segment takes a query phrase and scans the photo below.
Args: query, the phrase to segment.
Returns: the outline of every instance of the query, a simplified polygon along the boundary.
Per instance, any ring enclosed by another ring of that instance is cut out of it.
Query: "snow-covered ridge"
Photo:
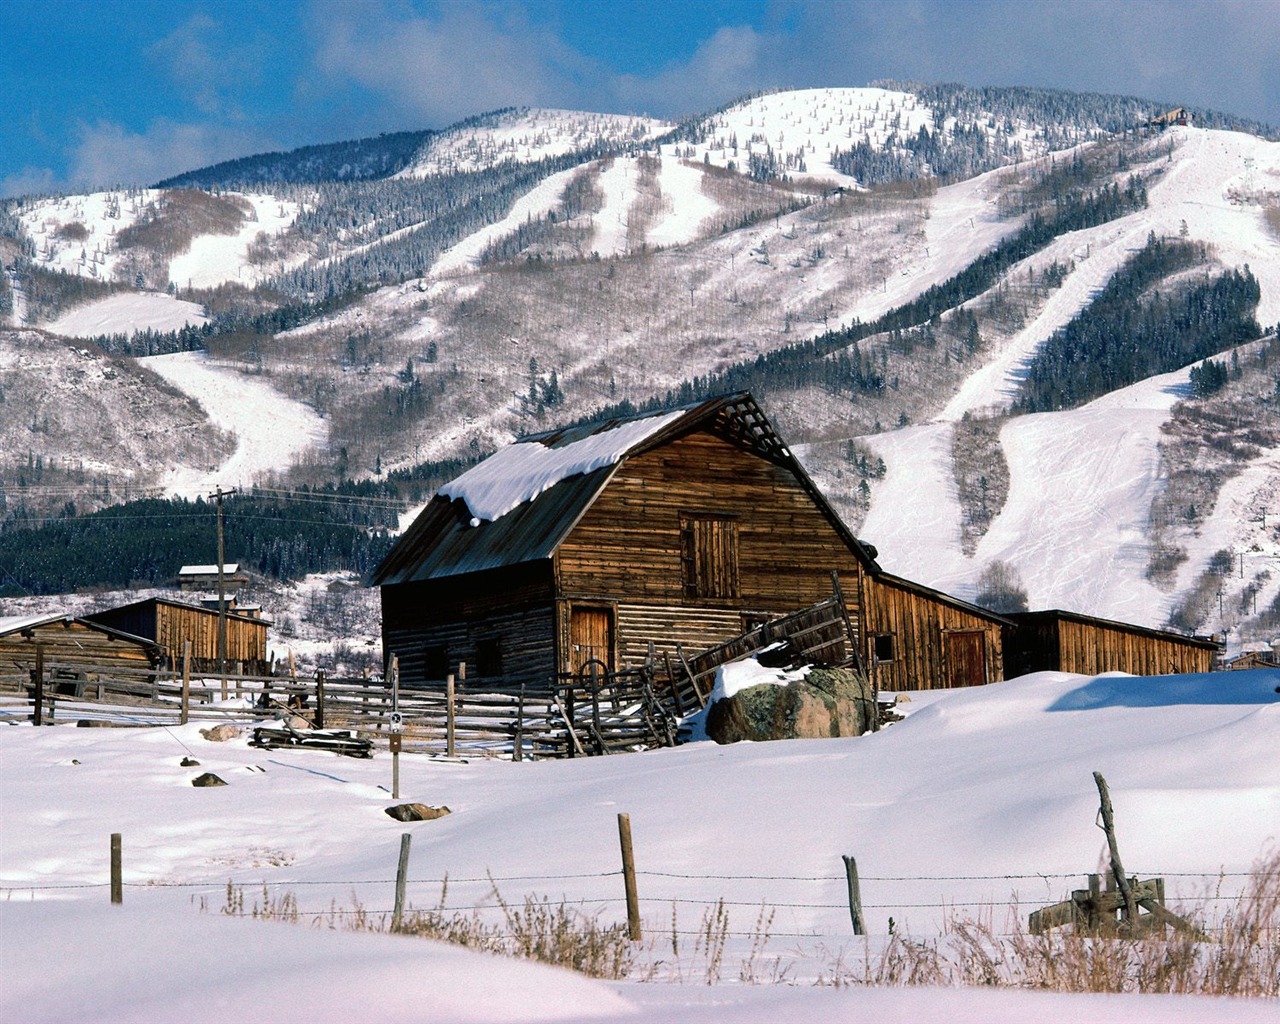
[[[482,170],[504,161],[529,162],[576,152],[597,143],[613,145],[645,141],[672,129],[673,125],[650,117],[538,108],[524,108],[480,120],[479,124],[451,129],[431,138],[414,162],[395,177],[424,177],[430,175]]]
[[[128,252],[119,248],[117,235],[149,215],[149,209],[164,198],[166,190],[130,189],[44,199],[28,205],[19,217],[24,232],[35,245],[35,262],[46,269],[132,285]],[[296,219],[298,207],[296,203],[266,193],[226,193],[222,195],[248,204],[249,211],[235,233],[195,235],[188,250],[169,259],[168,279],[179,287],[210,288],[226,282],[237,282],[251,286],[279,268],[274,265],[259,265],[250,258],[250,248],[261,233],[271,237],[282,233]]]

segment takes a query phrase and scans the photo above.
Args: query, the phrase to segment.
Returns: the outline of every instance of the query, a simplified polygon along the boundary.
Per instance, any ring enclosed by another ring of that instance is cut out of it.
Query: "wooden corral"
[[[1004,634],[1006,672],[1010,678],[1038,671],[1061,671],[1092,675],[1112,671],[1141,675],[1210,672],[1222,645],[1211,637],[1189,636],[1058,610],[1010,614],[1006,617],[1013,621]]]
[[[861,604],[863,611],[864,660],[876,689],[893,691],[948,688],[987,684],[1004,678],[1003,630],[1011,625],[1008,619],[930,588],[881,571],[864,577]]]
[[[435,497],[374,574],[382,593],[384,655],[398,655],[402,681],[409,686],[437,683],[461,661],[467,661],[469,688],[495,692],[546,691],[560,678],[578,673],[587,662],[600,662],[609,672],[640,665],[654,652],[659,662],[711,647],[759,624],[830,597],[832,570],[838,573],[855,630],[862,576],[876,569],[873,550],[852,537],[748,394],[736,394],[670,413],[599,423],[526,439],[515,446],[513,464],[520,466],[541,447],[566,460],[625,435],[637,439],[597,465],[563,476],[500,516],[480,521],[462,498],[449,496],[468,487],[466,475]]]
[[[37,650],[46,666],[60,663],[93,664],[108,673],[114,669],[131,670],[148,670],[160,665],[163,656],[157,644],[143,638],[87,619],[56,615],[0,618],[0,676],[13,678],[20,684],[24,684],[36,666]]]
[[[186,640],[191,640],[192,671],[216,671],[218,667],[218,645],[219,615],[216,610],[157,597],[90,614],[85,619],[151,640],[162,649],[166,663],[171,667],[180,665]],[[254,674],[268,671],[267,637],[270,621],[230,610],[226,616],[226,657],[228,669]]]

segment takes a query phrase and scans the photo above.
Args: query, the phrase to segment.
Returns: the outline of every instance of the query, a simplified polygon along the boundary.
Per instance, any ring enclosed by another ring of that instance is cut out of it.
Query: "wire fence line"
[[[395,877],[340,879],[273,879],[230,876],[188,881],[123,881],[120,885],[131,890],[181,890],[221,892],[229,887],[267,891],[313,888],[352,889],[375,886],[388,888],[396,884]],[[406,879],[406,885],[418,890],[425,886],[488,885],[494,888],[494,902],[437,908],[454,913],[500,909],[504,902],[496,895],[499,883],[547,883],[618,879],[625,875],[621,868],[607,871],[451,876]],[[905,897],[898,901],[878,899],[860,904],[865,910],[957,910],[1034,907],[1044,904],[1045,895],[1029,899],[1014,892],[1003,898],[973,898],[973,894],[942,895],[927,900]],[[753,908],[792,910],[848,911],[849,903],[768,898],[701,898],[684,894],[645,895],[638,898],[645,905]],[[638,878],[709,882],[776,882],[831,885],[846,883],[845,875],[803,875],[635,870]],[[862,882],[914,885],[941,882],[972,882],[981,883],[1019,881],[1057,882],[1082,879],[1084,874],[1038,872],[979,875],[861,875]],[[28,882],[0,878],[0,897],[46,892],[109,889],[111,882]],[[1229,879],[1249,878],[1250,871],[1146,872],[1141,877],[1199,879],[1207,886]],[[1174,898],[1172,902],[1188,905],[1231,904],[1244,899],[1249,893],[1206,890],[1202,893]],[[576,896],[563,895],[555,900],[558,904],[603,906],[625,902],[622,895]],[[340,910],[315,911],[313,916],[336,913],[377,913],[381,911]]]

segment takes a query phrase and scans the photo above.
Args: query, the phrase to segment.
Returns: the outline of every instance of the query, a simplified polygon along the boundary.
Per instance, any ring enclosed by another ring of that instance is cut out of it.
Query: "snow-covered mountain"
[[[0,222],[0,252],[8,269],[0,310],[18,330],[5,335],[10,367],[34,329],[77,339],[151,329],[144,346],[116,337],[107,347],[149,352],[204,348],[153,366],[242,443],[221,465],[175,447],[163,472],[123,458],[101,472],[178,489],[245,482],[301,458],[357,477],[498,446],[516,435],[626,400],[638,403],[748,374],[757,359],[812,339],[826,339],[795,356],[796,375],[769,371],[758,396],[836,504],[895,571],[972,598],[992,562],[1012,568],[1033,606],[1059,606],[1158,626],[1170,620],[1248,641],[1280,627],[1280,575],[1271,571],[1280,543],[1261,520],[1280,481],[1280,447],[1272,443],[1266,408],[1224,423],[1223,402],[1261,402],[1274,388],[1265,339],[1239,349],[1233,381],[1216,399],[1192,399],[1189,364],[1064,411],[1010,416],[1028,366],[1050,336],[1083,313],[1151,236],[1205,243],[1203,262],[1158,286],[1166,292],[1247,264],[1260,292],[1255,318],[1265,328],[1280,321],[1280,145],[1209,115],[1160,132],[1142,126],[1164,108],[1122,97],[892,85],[763,94],[675,125],[637,116],[544,110],[506,110],[407,140],[394,160],[365,139],[363,172],[322,174],[313,148],[288,180],[289,154],[272,154],[272,183],[222,170],[217,190],[142,189],[10,201]],[[1106,188],[1138,182],[1144,200],[1030,246],[929,323],[927,345],[900,331],[858,335],[860,327],[952,284],[1041,221]],[[850,367],[881,385],[856,389],[824,366],[851,353]],[[1189,476],[1211,465],[1209,496],[1184,497]],[[76,425],[54,446],[36,433],[26,447],[73,451]],[[4,370],[3,391],[27,388]],[[1224,550],[1238,572],[1222,575]],[[972,509],[980,478],[982,517]]]

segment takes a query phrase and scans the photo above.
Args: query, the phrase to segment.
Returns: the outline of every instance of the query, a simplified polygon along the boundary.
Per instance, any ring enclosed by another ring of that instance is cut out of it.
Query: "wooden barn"
[[[192,642],[192,670],[203,672],[217,671],[218,667],[218,643],[219,615],[217,610],[156,597],[87,615],[88,620],[146,638],[159,646],[169,667],[180,667],[186,639]],[[270,668],[267,651],[268,620],[229,610],[226,616],[227,627],[226,656],[228,670],[252,674],[265,674]]]
[[[373,581],[381,587],[384,657],[398,656],[402,680],[409,685],[434,685],[465,661],[468,686],[484,690],[540,692],[594,660],[613,670],[643,663],[652,645],[657,655],[699,651],[830,596],[836,571],[854,632],[870,661],[872,627],[880,638],[881,678],[899,688],[928,688],[1001,678],[999,617],[880,572],[874,549],[854,537],[826,501],[749,394],[741,393],[662,413],[599,422],[524,438],[442,488],[377,569]]]
[[[1010,614],[1011,625],[1006,629],[1004,638],[1006,671],[1009,678],[1039,671],[1053,670],[1092,675],[1112,671],[1141,675],[1208,672],[1213,670],[1222,645],[1211,637],[1190,636],[1113,621],[1061,610],[1050,610]]]
[[[595,659],[612,669],[639,664],[653,642],[658,652],[698,651],[831,595],[831,571],[839,572],[851,604],[860,590],[857,580],[873,564],[873,554],[853,537],[827,504],[749,395],[738,394],[670,412],[606,421],[530,437],[509,446],[442,489],[374,573],[382,594],[384,655],[396,654],[406,683],[437,682],[461,660],[486,689],[545,688]]]
[[[865,648],[865,663],[872,680],[878,690],[900,690],[962,687],[989,683],[1004,679],[1003,633],[1012,624],[1008,618],[883,571],[867,575],[861,600]]]
[[[146,670],[160,666],[163,655],[156,644],[144,638],[83,618],[61,615],[0,618],[0,677],[25,684],[36,664],[37,650],[41,652],[44,664],[51,672],[66,674],[67,669],[59,670],[58,666],[87,666],[109,670],[114,667]],[[88,674],[78,668],[71,671],[74,678],[88,678]]]

